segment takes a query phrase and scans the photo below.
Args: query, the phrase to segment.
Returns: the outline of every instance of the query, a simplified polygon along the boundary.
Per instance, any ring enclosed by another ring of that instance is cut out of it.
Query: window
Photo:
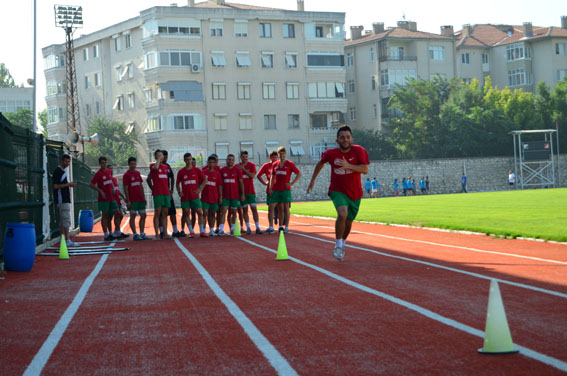
[[[259,26],[259,35],[260,37],[271,38],[272,34],[271,33],[271,24],[269,23],[260,23]]]
[[[430,60],[436,60],[440,61],[441,60],[445,60],[445,50],[444,46],[430,46],[429,49],[429,54]]]
[[[236,66],[239,67],[250,67],[251,65],[251,61],[248,52],[240,52],[242,53],[237,52],[236,57]]]
[[[371,76],[371,90],[376,90],[376,78],[375,76]]]
[[[115,69],[115,73],[116,81],[120,81],[122,78],[122,67],[120,66],[116,66]]]
[[[244,141],[240,142],[240,151],[247,151],[248,153],[249,159],[253,159],[254,157],[254,142],[248,141]]]
[[[236,19],[234,25],[235,37],[247,37],[248,35],[248,24],[246,20],[241,21]]]
[[[297,68],[297,54],[290,53],[286,53],[285,56],[285,64],[286,68]]]
[[[336,54],[307,54],[307,65],[310,67],[340,67],[344,66],[344,55]]]
[[[123,96],[121,95],[120,95],[115,98],[114,106],[113,104],[113,110],[117,110],[120,111],[124,110]]]
[[[129,78],[133,78],[134,76],[133,64],[132,63],[128,63],[126,67],[128,76]]]
[[[335,82],[319,82],[315,83],[308,83],[308,91],[309,98],[344,98],[344,87],[343,83]]]
[[[215,100],[222,100],[226,99],[226,84],[224,83],[213,83],[212,86],[213,91],[212,98]]]
[[[135,106],[135,96],[133,92],[129,92],[128,95],[128,107],[130,108],[134,108]]]
[[[62,108],[54,107],[47,109],[47,123],[50,124],[61,122],[65,122],[66,120],[66,109]]]
[[[461,60],[462,64],[470,64],[469,53],[461,53]]]
[[[311,122],[311,127],[314,128],[327,128],[328,126],[327,119],[327,115],[325,114],[312,114],[311,116],[310,114]]]
[[[370,49],[370,62],[374,62],[375,60],[375,54],[374,49],[372,46]]]
[[[229,143],[216,143],[215,146],[215,152],[220,160],[226,159],[226,158],[229,153]]]
[[[99,87],[100,86],[100,82],[99,75],[98,73],[94,73],[94,83],[95,87]]]
[[[187,36],[200,36],[201,32],[200,25],[199,23],[190,23],[183,26],[158,26],[158,34],[166,34],[180,36],[178,35]]]
[[[215,130],[227,130],[228,127],[227,114],[216,114],[218,113],[214,114],[214,122]]]
[[[506,52],[507,60],[510,61],[522,59],[531,57],[531,53],[529,48],[524,45],[524,43],[514,43],[506,46]]]
[[[299,99],[299,83],[287,83],[287,91],[286,89],[287,95],[287,99]]]
[[[315,34],[316,38],[322,38],[324,36],[323,33],[323,26],[315,26]]]
[[[300,156],[305,155],[305,153],[302,144],[304,143],[301,141],[290,141],[290,152],[291,156]]]
[[[261,58],[261,64],[263,68],[273,68],[273,53],[263,52],[262,51]]]
[[[300,128],[299,123],[299,114],[289,114],[288,117],[288,128],[291,129],[295,129]]]
[[[195,115],[179,114],[173,115],[167,115],[167,124],[166,128],[170,130],[191,130],[200,129],[200,126],[198,126]]]
[[[222,67],[226,66],[226,60],[224,56],[224,52],[219,51],[217,52],[213,52],[211,56],[212,64],[213,67]]]
[[[66,92],[66,85],[63,83],[55,81],[49,81],[46,83],[47,93],[48,96],[52,95],[65,94]],[[12,111],[4,111],[7,112],[14,112]]]
[[[237,86],[237,98],[241,100],[249,100],[251,96],[250,95],[250,83],[238,83]]]
[[[144,60],[145,64],[145,69],[149,69],[153,68],[157,66],[156,52],[152,51],[145,54]]]
[[[484,64],[488,64],[489,62],[489,55],[487,53],[483,53],[482,56],[482,63]]]
[[[390,47],[390,56],[389,56],[391,60],[404,60],[405,50],[403,46],[394,46]]]
[[[177,51],[174,50],[170,51],[165,51],[159,52],[159,66],[190,66],[195,64],[201,66],[201,53],[197,51]]]
[[[117,52],[121,50],[121,41],[119,36],[113,36],[114,42],[114,47]]]
[[[276,115],[264,115],[264,129],[276,129]]]
[[[83,49],[83,59],[84,61],[88,61],[89,59],[89,50],[90,49],[87,48]]]
[[[153,99],[153,90],[149,88],[145,88],[144,91],[145,98],[146,102],[151,102]]]
[[[223,23],[211,23],[210,26],[210,35],[212,36],[216,36],[221,37],[223,34]]]
[[[350,80],[348,83],[349,93],[354,93],[355,91],[355,84],[354,80]]]
[[[91,108],[89,104],[86,104],[85,108],[85,112],[87,117],[91,116]]]
[[[97,101],[95,104],[96,113],[97,115],[101,114],[101,107],[100,102]]]
[[[354,60],[354,58],[353,53],[347,53],[347,66],[353,66]]]
[[[373,116],[375,120],[378,116],[377,104],[373,104]]]
[[[85,76],[84,78],[85,82],[85,89],[87,89],[91,87],[90,84],[89,76]]]
[[[94,45],[93,48],[93,58],[97,58],[99,55],[99,47],[98,45]]]
[[[263,83],[263,99],[275,99],[275,83]]]
[[[398,85],[402,86],[406,85],[408,80],[417,78],[416,70],[386,69],[380,72],[380,84],[386,87]]]
[[[517,68],[519,69],[515,69],[508,71],[508,82],[509,86],[516,86],[527,85],[531,84],[531,75],[526,74],[525,70],[522,68]]]
[[[161,119],[158,115],[149,116],[146,122],[146,132],[150,132],[161,131],[162,129],[161,123]]]
[[[351,121],[356,120],[356,107],[350,107],[349,109],[349,113],[350,119]]]
[[[277,149],[279,145],[279,142],[275,141],[266,141],[265,146],[266,157],[270,157],[269,156],[270,151],[274,150],[278,150]]]
[[[65,59],[64,55],[48,55],[48,56],[44,58],[44,65],[46,70],[49,69],[57,67],[62,67],[66,64],[64,63]]]
[[[239,129],[244,130],[251,130],[252,128],[252,114],[250,113],[240,113],[239,116]]]
[[[125,48],[131,48],[132,44],[131,43],[131,35],[129,34],[127,34],[124,36],[125,40]]]
[[[555,46],[555,51],[556,55],[565,55],[567,54],[566,43],[556,43]]]
[[[295,38],[295,25],[293,24],[285,24],[284,22],[283,27],[283,37],[286,38]]]
[[[557,71],[557,82],[565,80],[567,77],[567,69],[561,69]]]

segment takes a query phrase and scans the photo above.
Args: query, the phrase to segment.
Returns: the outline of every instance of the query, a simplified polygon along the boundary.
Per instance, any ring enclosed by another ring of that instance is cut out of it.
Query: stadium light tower
[[[67,91],[67,125],[68,143],[76,149],[76,145],[79,140],[81,132],[79,106],[75,62],[73,38],[73,34],[76,29],[83,27],[82,6],[62,5],[54,5],[55,15],[55,25],[64,29],[66,34],[66,69]]]

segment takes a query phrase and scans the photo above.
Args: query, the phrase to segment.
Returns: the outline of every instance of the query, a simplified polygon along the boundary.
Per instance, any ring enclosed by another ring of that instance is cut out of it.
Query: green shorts
[[[98,205],[99,211],[103,212],[107,212],[111,214],[116,210],[118,210],[119,209],[117,204],[115,200],[111,201],[106,201],[98,202]]]
[[[202,208],[202,204],[200,198],[196,198],[196,199],[185,201],[181,201],[181,208],[184,209],[188,208],[195,209]]]
[[[210,210],[214,212],[218,211],[219,208],[218,203],[210,203],[202,202],[202,206],[203,210]]]
[[[128,209],[132,212],[138,211],[143,212],[145,212],[146,208],[146,203],[142,201],[143,202],[131,202],[130,209]]]
[[[266,194],[266,204],[269,206],[272,202],[273,201],[271,196],[267,193]]]
[[[223,197],[223,202],[222,206],[231,208],[236,209],[240,207],[240,200],[238,199],[224,199]]]
[[[170,208],[171,204],[170,195],[155,195],[154,197],[153,195],[154,206],[155,208],[160,207]]]
[[[360,199],[355,201],[351,199],[343,193],[337,191],[333,191],[329,193],[329,195],[333,202],[335,208],[342,206],[346,206],[348,210],[347,218],[351,221],[355,219],[359,210],[360,203]]]
[[[241,201],[241,206],[245,206],[254,204],[258,203],[256,201],[256,194],[246,194],[245,197],[245,201]]]
[[[272,204],[277,203],[291,203],[292,201],[292,195],[291,190],[284,190],[282,191],[273,191],[271,201]]]

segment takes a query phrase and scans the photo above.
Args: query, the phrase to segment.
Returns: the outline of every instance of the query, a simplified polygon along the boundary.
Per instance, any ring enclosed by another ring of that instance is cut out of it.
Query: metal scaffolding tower
[[[556,166],[553,139],[553,134],[558,131],[551,129],[545,129],[543,130],[518,130],[510,132],[513,136],[514,142],[514,163],[515,173],[518,178],[520,188],[532,187],[547,188],[556,186]],[[544,140],[522,142],[522,136],[528,134],[544,134]],[[557,153],[557,164],[559,163],[558,159],[559,155]]]

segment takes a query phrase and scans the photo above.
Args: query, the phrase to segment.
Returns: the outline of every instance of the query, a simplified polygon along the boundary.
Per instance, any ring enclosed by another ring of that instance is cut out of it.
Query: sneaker
[[[162,232],[160,232],[159,237],[161,239],[165,238],[164,237],[164,233]]]
[[[225,236],[226,235],[224,231],[219,231],[217,236]]]
[[[110,241],[112,240],[110,235],[106,235],[105,237],[104,235],[104,241]]]
[[[79,247],[79,244],[76,243],[70,240],[68,240],[67,242],[66,240],[66,245],[69,247]]]
[[[177,231],[179,232],[174,232],[172,235],[172,237],[176,238],[181,237],[181,232]]]
[[[143,234],[140,235],[140,236],[142,240],[153,240],[152,237],[147,236],[145,233]]]
[[[187,235],[183,230],[179,232],[178,233],[178,237],[182,238],[187,236]]]
[[[256,229],[255,233],[259,235],[259,234],[263,234],[263,233],[259,228],[257,229]]]
[[[231,237],[232,236],[234,236],[234,232],[232,229],[230,232]]]
[[[137,234],[134,234],[133,239],[135,241],[140,241],[144,239],[139,235]]]
[[[248,235],[252,234],[251,233],[251,230],[252,229],[248,228],[245,233]]]
[[[344,252],[342,248],[340,247],[335,247],[333,250],[333,255],[337,260],[342,261],[344,256]]]
[[[269,234],[273,234],[275,232],[273,228],[269,227],[270,228],[266,229],[265,233]]]
[[[123,233],[121,231],[121,234],[117,237],[120,239],[121,239],[127,238],[131,235]]]
[[[209,237],[214,237],[219,236],[217,234],[212,231],[209,232]]]
[[[284,230],[284,233],[287,234],[289,230],[288,230],[287,226]]]
[[[278,230],[278,232],[284,231],[284,227],[282,226],[280,226]]]
[[[215,229],[214,233],[218,235],[219,235],[220,231],[218,228],[216,229]]]
[[[340,254],[341,258],[341,262],[344,258],[345,254],[345,247],[343,247],[345,246],[341,247],[341,256]]]
[[[189,238],[195,238],[195,234],[194,232],[190,232],[187,236]]]
[[[201,232],[200,235],[201,238],[207,238],[209,237],[207,233],[205,232]]]

